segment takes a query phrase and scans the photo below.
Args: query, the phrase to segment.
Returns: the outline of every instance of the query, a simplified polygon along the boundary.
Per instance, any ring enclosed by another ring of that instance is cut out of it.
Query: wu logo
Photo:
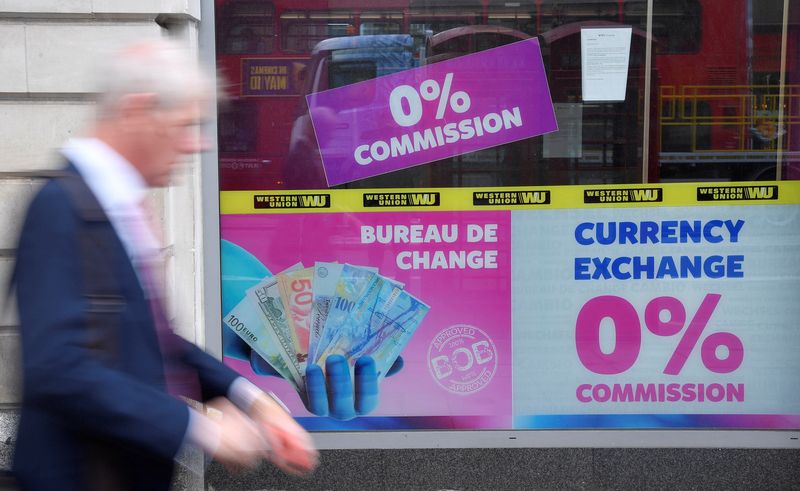
[[[521,192],[520,195],[520,199],[523,204],[538,204],[545,203],[547,198],[547,194],[540,192]]]
[[[772,199],[774,194],[774,189],[771,185],[767,187],[749,187],[747,188],[750,199]]]
[[[429,193],[416,193],[410,195],[410,200],[413,205],[432,205],[436,203],[436,195]]]
[[[659,189],[633,189],[633,195],[634,201],[658,201],[658,197]]]
[[[326,207],[328,195],[304,195],[300,197],[303,207]]]

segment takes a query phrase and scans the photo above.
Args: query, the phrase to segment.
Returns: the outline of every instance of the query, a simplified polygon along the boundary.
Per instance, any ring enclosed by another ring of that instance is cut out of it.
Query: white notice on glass
[[[584,101],[624,101],[625,97],[632,30],[631,26],[624,28],[593,28],[581,29],[582,96]]]

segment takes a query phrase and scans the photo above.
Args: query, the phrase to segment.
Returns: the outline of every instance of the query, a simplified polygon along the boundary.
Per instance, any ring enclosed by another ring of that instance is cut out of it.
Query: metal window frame
[[[630,430],[620,429],[598,430],[520,430],[490,430],[454,431],[429,430],[403,431],[319,432],[313,434],[316,445],[322,449],[391,449],[414,448],[699,448],[800,448],[800,430],[661,430]],[[214,148],[201,155],[201,190],[203,254],[203,292],[205,349],[218,358],[222,358],[221,308],[219,182],[218,177],[218,151]],[[199,27],[199,54],[202,62],[216,66],[214,7],[212,0],[201,0],[201,21]],[[217,128],[216,121],[212,119],[206,130],[216,142]],[[215,102],[211,115],[217,114]]]

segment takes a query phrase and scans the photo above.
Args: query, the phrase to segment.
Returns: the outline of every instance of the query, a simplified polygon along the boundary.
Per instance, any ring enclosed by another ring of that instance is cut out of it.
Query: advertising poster
[[[800,184],[783,182],[734,185],[567,186],[546,188],[284,191],[224,191],[221,196],[223,323],[225,362],[261,387],[280,396],[303,425],[312,430],[423,429],[704,428],[800,429],[800,395],[797,391],[800,303]],[[339,405],[339,411],[320,411],[319,382],[340,387],[342,378],[358,382],[345,393],[326,391]],[[338,356],[342,363],[319,370]],[[374,362],[374,371],[365,370],[365,359]]]
[[[328,185],[333,186],[556,131],[557,126],[538,40],[534,38],[479,52],[308,95],[307,101]]]

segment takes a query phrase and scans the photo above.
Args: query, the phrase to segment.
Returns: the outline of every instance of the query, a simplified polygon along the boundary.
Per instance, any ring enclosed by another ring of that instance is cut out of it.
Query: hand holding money
[[[223,320],[226,355],[249,360],[255,374],[283,377],[297,391],[308,410],[313,414],[345,420],[370,413],[378,406],[379,380],[397,372],[402,365],[401,352],[428,312],[429,307],[407,291],[402,283],[379,274],[376,268],[331,262],[316,262],[312,268],[298,263],[273,276],[267,274],[258,279],[242,273],[262,274],[266,269],[251,254],[223,240],[223,249],[229,249],[244,258],[237,274],[227,277],[223,271],[223,305],[227,305]]]
[[[377,407],[379,400],[378,375],[374,360],[369,356],[363,356],[356,361],[354,372],[354,383],[351,382],[349,366],[347,361],[342,355],[331,355],[326,360],[326,369],[324,375],[322,369],[318,365],[310,364],[307,369],[306,387],[307,391],[304,401],[308,410],[318,416],[328,416],[341,420],[348,420],[357,416],[369,414]],[[403,357],[398,357],[386,376],[391,376],[398,372],[403,366]]]
[[[346,360],[340,356],[331,356],[326,361],[326,365],[331,365],[333,370],[327,368],[325,374],[317,364],[308,364],[306,371],[306,389],[301,398],[307,410],[318,416],[328,416],[342,420],[347,420],[359,415],[368,414],[374,410],[379,401],[378,376],[374,368],[374,361],[368,356],[357,359],[355,367],[354,385],[350,382],[349,372],[344,376],[347,369]],[[281,376],[253,350],[250,357],[251,366],[256,374],[268,376]],[[385,376],[390,377],[402,369],[404,362],[402,357],[398,357]]]

